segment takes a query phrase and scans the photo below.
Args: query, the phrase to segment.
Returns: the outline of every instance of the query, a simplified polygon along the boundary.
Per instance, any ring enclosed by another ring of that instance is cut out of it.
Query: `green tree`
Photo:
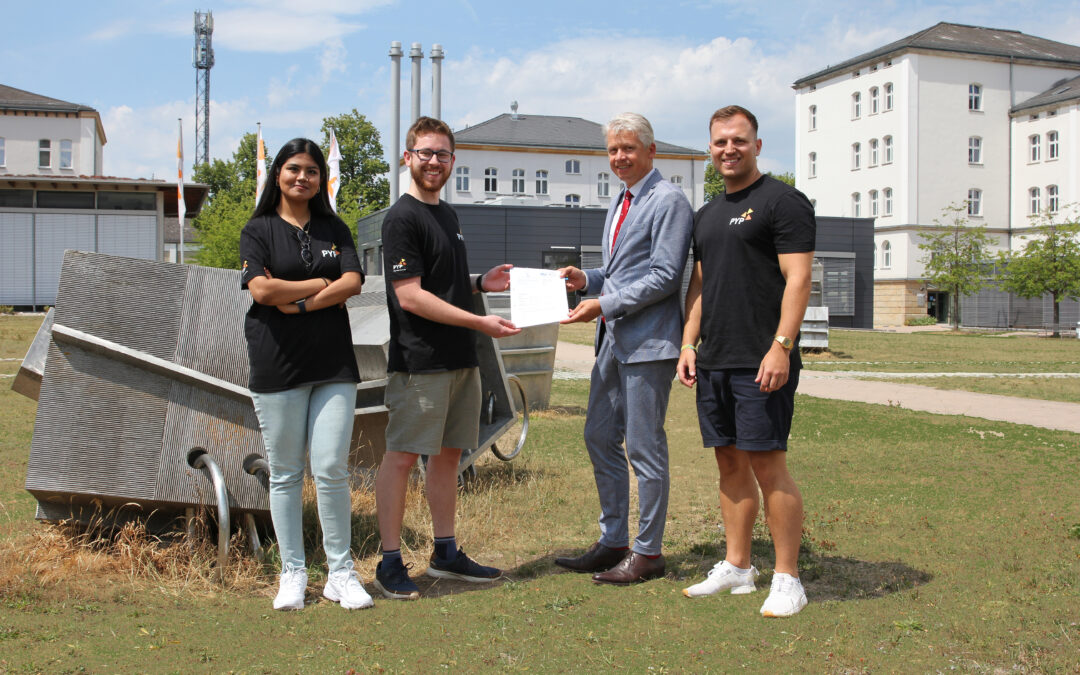
[[[706,165],[705,173],[704,192],[706,202],[710,201],[718,195],[725,191],[724,178],[716,169],[710,160]],[[769,171],[767,174],[793,187],[795,184],[795,179],[794,174],[788,172],[776,174]]]
[[[711,161],[706,162],[704,189],[704,198],[707,203],[717,196],[725,191],[724,178],[715,167]]]
[[[359,218],[389,205],[389,184],[385,174],[391,169],[383,157],[383,150],[378,129],[354,108],[350,113],[324,118],[321,130],[323,134],[322,147],[325,153],[329,155],[330,129],[334,130],[342,157],[339,167],[341,184],[337,200],[339,214],[354,233]]]
[[[1080,296],[1080,221],[1075,216],[1066,222],[1055,222],[1055,215],[1047,211],[1032,218],[1036,222],[1029,233],[1019,237],[1028,241],[1023,250],[998,254],[1002,269],[1001,288],[1025,298],[1035,298],[1050,293],[1053,303],[1053,337],[1060,337],[1060,301],[1067,298],[1075,300]]]
[[[923,242],[917,245],[926,253],[920,260],[925,266],[925,278],[931,285],[948,291],[951,299],[950,321],[954,330],[958,330],[960,318],[960,296],[974,294],[987,285],[986,266],[988,259],[988,249],[992,241],[984,226],[970,226],[965,216],[968,206],[964,203],[960,205],[951,204],[943,209],[941,218],[935,219],[936,230],[922,233]]]
[[[792,187],[795,187],[795,177],[793,173],[789,172],[779,173],[767,172],[767,174],[783,182]]]
[[[256,180],[257,136],[253,132],[243,135],[238,148],[229,161],[217,159],[194,168],[193,179],[197,182],[203,182],[210,186],[207,204],[192,224],[200,232],[199,241],[201,247],[195,257],[197,263],[207,266],[234,269],[240,268],[239,249],[239,239],[240,231],[251,215],[255,205]]]

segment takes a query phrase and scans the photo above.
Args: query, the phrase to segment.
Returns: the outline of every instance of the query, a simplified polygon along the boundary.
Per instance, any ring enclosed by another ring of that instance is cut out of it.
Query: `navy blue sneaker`
[[[449,560],[439,559],[433,554],[426,572],[428,576],[438,578],[453,579],[479,583],[492,581],[502,576],[502,571],[497,568],[480,565],[468,557],[463,550],[459,548],[455,559]]]
[[[421,596],[418,586],[409,578],[408,568],[397,559],[396,564],[391,564],[384,568],[382,560],[377,564],[374,585],[387,599],[416,600]]]

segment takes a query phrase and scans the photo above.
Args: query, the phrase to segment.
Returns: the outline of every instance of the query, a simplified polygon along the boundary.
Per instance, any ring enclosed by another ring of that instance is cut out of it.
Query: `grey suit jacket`
[[[622,200],[622,194],[609,206],[603,237],[603,267],[584,271],[588,279],[587,292],[591,295],[599,294],[609,340],[613,339],[613,354],[622,363],[644,362],[679,358],[683,311],[679,293],[693,229],[693,212],[688,200],[680,188],[663,179],[658,170],[654,169],[647,176],[641,193],[634,197],[613,250],[608,249],[607,243]],[[599,347],[601,324],[597,320],[597,348]]]

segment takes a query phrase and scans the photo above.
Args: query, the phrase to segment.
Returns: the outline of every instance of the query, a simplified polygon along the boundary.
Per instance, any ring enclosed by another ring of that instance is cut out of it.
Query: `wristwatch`
[[[298,299],[294,304],[296,304],[298,308],[300,314],[306,313],[307,310],[306,305],[306,298]]]
[[[793,347],[793,339],[783,336],[777,335],[773,339],[782,346],[786,350],[791,350]]]

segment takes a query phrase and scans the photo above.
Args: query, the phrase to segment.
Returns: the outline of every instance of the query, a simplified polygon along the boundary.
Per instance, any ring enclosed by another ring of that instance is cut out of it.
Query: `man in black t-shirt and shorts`
[[[699,422],[705,447],[713,446],[720,475],[720,500],[726,538],[726,558],[711,569],[707,579],[682,591],[688,597],[702,597],[728,589],[734,594],[753,593],[758,572],[751,564],[751,536],[758,509],[758,489],[760,485],[776,558],[770,594],[759,611],[766,617],[792,616],[807,605],[797,566],[803,519],[802,497],[786,466],[786,451],[801,360],[799,356],[798,333],[809,298],[816,225],[812,206],[801,192],[757,170],[757,157],[762,147],[755,115],[737,105],[716,110],[710,121],[710,153],[713,164],[725,180],[725,192],[702,207],[696,215],[693,238],[694,266],[686,300],[686,318],[677,373],[682,384],[696,388]]]
[[[458,467],[462,448],[476,448],[482,396],[474,330],[496,338],[518,334],[520,329],[496,315],[479,316],[472,312],[472,292],[508,290],[510,265],[500,265],[477,277],[470,277],[464,241],[454,209],[438,197],[454,165],[454,139],[450,128],[440,120],[422,116],[407,131],[404,161],[411,174],[410,188],[387,212],[382,229],[383,256],[390,321],[389,378],[384,401],[389,411],[385,454],[376,478],[377,515],[382,543],[382,558],[376,569],[375,586],[389,599],[417,599],[420,593],[401,560],[400,537],[409,475],[419,456],[427,456],[426,493],[434,530],[434,550],[427,572],[429,576],[477,582],[491,581],[502,575],[499,569],[476,564],[457,545],[454,532]]]

